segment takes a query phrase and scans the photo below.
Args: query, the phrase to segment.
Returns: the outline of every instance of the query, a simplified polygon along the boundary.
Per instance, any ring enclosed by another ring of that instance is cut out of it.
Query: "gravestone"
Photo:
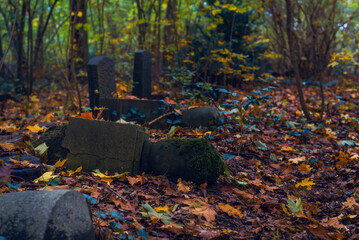
[[[162,175],[164,174],[171,178],[180,178],[200,184],[204,183],[213,184],[222,172],[224,164],[219,153],[211,144],[207,139],[169,139],[152,143],[142,127],[132,124],[128,124],[78,118],[70,118],[69,124],[65,128],[65,135],[61,143],[62,147],[68,149],[67,160],[64,167],[74,170],[81,166],[83,171],[88,172],[98,169],[102,172],[119,173],[128,171],[132,175],[140,174],[144,172],[149,174]],[[61,134],[58,130],[56,134]],[[57,138],[53,134],[52,137]]]
[[[82,166],[82,170],[88,172],[98,169],[103,172],[107,171],[111,174],[117,172],[124,172],[128,171],[132,174],[140,174],[141,154],[144,141],[149,138],[142,128],[136,125],[118,123],[78,118],[71,118],[67,127],[66,126],[65,136],[61,146],[69,150],[65,167],[72,169]]]
[[[56,190],[52,191],[28,191],[9,193],[0,195],[0,236],[4,237],[8,240],[52,240],[59,239],[70,240],[74,239],[85,240],[94,240],[95,236],[93,228],[92,215],[86,199],[81,193],[75,191],[65,190]]]
[[[132,93],[134,95],[140,98],[146,98],[150,99],[151,97],[151,93],[152,71],[152,64],[151,53],[148,51],[144,50],[140,50],[135,53],[135,58],[133,75],[134,87]]]
[[[93,110],[95,106],[101,108],[100,97],[113,97],[113,93],[116,92],[115,76],[114,67],[114,62],[111,58],[104,56],[96,56],[89,61],[87,65],[88,77],[89,88],[90,106]]]

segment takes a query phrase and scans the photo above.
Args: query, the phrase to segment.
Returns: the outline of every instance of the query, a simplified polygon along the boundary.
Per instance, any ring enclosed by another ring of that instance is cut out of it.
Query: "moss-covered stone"
[[[224,163],[219,153],[207,139],[199,138],[194,139],[168,139],[156,143],[152,143],[144,152],[143,160],[148,161],[148,168],[143,170],[147,172],[157,174],[165,174],[173,178],[180,178],[200,184],[207,182],[209,185],[215,183],[219,176],[224,170]]]

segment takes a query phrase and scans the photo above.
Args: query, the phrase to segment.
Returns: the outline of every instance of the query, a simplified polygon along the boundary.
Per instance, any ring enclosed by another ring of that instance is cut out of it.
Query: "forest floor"
[[[175,128],[163,130],[150,129],[148,133],[153,141],[166,138],[180,137],[184,138],[203,137],[208,138],[220,153],[228,166],[229,172],[237,181],[222,175],[214,186],[197,186],[181,180],[170,180],[163,176],[152,176],[148,175],[109,177],[80,172],[74,173],[61,168],[61,163],[56,170],[57,176],[61,181],[43,183],[4,181],[0,184],[0,195],[12,191],[21,191],[39,189],[71,189],[88,194],[98,239],[359,239],[359,94],[357,86],[338,86],[325,92],[325,98],[328,103],[324,117],[320,118],[320,97],[316,87],[305,88],[305,96],[315,119],[313,122],[307,122],[299,109],[295,89],[289,85],[279,84],[274,88],[261,84],[250,91],[230,90],[233,94],[221,103],[216,103],[223,115],[223,123],[218,129],[203,129]],[[66,95],[63,91],[53,90],[51,95],[44,92],[37,97],[32,95],[30,103],[25,99],[18,102],[9,101],[1,103],[0,110],[2,115],[0,140],[1,156],[10,153],[25,153],[29,151],[22,141],[15,145],[4,144],[6,139],[19,137],[25,140],[36,138],[51,125],[64,123],[75,113],[67,111],[65,105]],[[182,104],[186,106],[200,105],[204,102],[187,100]],[[83,89],[82,105],[88,106],[87,91]]]

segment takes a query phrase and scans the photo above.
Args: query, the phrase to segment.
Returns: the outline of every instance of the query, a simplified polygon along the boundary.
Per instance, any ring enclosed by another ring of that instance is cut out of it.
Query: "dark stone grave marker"
[[[100,108],[101,104],[100,101],[100,97],[113,97],[112,93],[116,92],[115,76],[114,67],[114,62],[111,58],[104,56],[96,56],[89,61],[87,65],[88,77],[89,86],[90,106],[93,110],[95,106]]]
[[[151,94],[152,72],[152,64],[151,53],[148,51],[144,50],[140,50],[135,53],[135,58],[133,75],[134,87],[132,93],[134,95],[140,98],[146,98],[150,99],[151,98]]]

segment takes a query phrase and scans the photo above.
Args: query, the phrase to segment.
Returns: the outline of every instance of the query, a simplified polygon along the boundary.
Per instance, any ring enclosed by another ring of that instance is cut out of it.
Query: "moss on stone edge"
[[[178,148],[180,154],[185,154],[189,156],[188,163],[189,167],[194,170],[194,175],[191,180],[197,184],[201,184],[205,182],[209,185],[214,184],[218,178],[220,174],[224,173],[224,168],[225,164],[220,154],[212,145],[207,139],[201,138],[196,138],[192,139],[171,139],[163,140]]]

